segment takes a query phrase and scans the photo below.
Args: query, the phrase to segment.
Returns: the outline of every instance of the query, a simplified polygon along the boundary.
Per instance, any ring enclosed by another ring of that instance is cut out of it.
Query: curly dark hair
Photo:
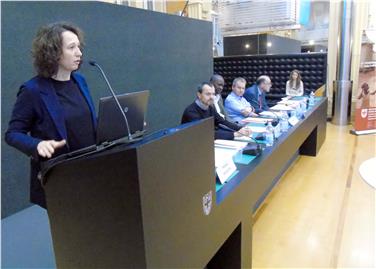
[[[58,63],[59,59],[62,54],[62,33],[66,31],[70,31],[77,35],[81,46],[84,46],[83,33],[77,26],[67,22],[58,22],[47,25],[40,27],[33,41],[32,46],[32,55],[34,59],[34,66],[38,74],[43,77],[50,77],[56,74],[58,70]]]

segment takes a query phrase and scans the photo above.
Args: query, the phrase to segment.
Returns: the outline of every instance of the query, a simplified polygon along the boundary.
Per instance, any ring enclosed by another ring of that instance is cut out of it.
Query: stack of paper
[[[222,165],[223,162],[227,162],[233,159],[233,158],[237,153],[238,155],[239,150],[229,149],[225,148],[215,147],[215,166],[217,167],[221,165]]]
[[[288,100],[294,97],[292,96],[287,96],[280,99],[283,101]]]
[[[275,118],[282,117],[282,113],[280,112],[264,111],[259,114],[262,116]],[[275,110],[272,108],[271,108],[271,109]]]
[[[274,110],[287,111],[294,110],[294,108],[290,107],[291,106],[280,104],[278,104],[274,106],[269,109]]]
[[[250,137],[244,136],[240,136],[242,137],[236,137],[233,139],[237,141],[248,142],[246,143],[251,142],[255,142],[253,141],[255,140]]]
[[[230,140],[224,140],[218,139],[216,140],[215,141],[215,147],[226,148],[231,149],[238,150],[242,149],[247,146],[247,144],[246,142],[242,142]]]
[[[278,104],[291,106],[295,106],[295,107],[299,105],[300,103],[300,101],[298,100],[281,100],[283,101],[279,101]]]
[[[264,124],[268,122],[268,121],[272,121],[272,119],[263,118],[253,117],[249,117],[244,119],[240,122],[245,123],[262,123]]]
[[[266,132],[266,126],[248,126],[247,128],[251,130],[252,132],[257,133],[262,133]]]

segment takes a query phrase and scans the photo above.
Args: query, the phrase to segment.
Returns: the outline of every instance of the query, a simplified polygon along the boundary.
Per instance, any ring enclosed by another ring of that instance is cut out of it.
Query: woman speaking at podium
[[[79,28],[69,23],[60,22],[41,27],[38,31],[32,45],[32,54],[37,75],[33,78],[21,85],[8,127],[5,136],[5,142],[31,157],[31,167],[30,198],[31,202],[46,208],[46,204],[44,192],[37,175],[40,169],[40,162],[49,158],[84,147],[95,144],[96,116],[92,99],[84,77],[75,71],[79,69],[82,59],[83,34]]]

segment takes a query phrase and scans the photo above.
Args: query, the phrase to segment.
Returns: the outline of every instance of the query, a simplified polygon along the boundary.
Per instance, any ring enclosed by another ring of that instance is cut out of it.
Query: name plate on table
[[[295,116],[293,116],[289,118],[288,122],[293,126],[295,126],[299,121],[299,119]]]
[[[222,183],[220,184],[224,184],[236,170],[236,166],[232,159],[233,158],[230,158],[225,160],[219,164],[217,164],[216,171],[217,174],[220,182]]]

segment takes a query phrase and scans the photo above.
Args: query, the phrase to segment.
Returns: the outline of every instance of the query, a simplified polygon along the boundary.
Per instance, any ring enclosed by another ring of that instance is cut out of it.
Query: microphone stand
[[[133,139],[132,135],[131,135],[128,121],[124,111],[123,110],[118,99],[113,90],[104,72],[100,66],[94,61],[89,61],[89,64],[98,68],[100,71],[107,84],[108,88],[109,88],[111,93],[114,98],[116,104],[121,112],[122,115],[126,124],[126,126],[128,133],[128,137],[129,141],[132,141]]]

